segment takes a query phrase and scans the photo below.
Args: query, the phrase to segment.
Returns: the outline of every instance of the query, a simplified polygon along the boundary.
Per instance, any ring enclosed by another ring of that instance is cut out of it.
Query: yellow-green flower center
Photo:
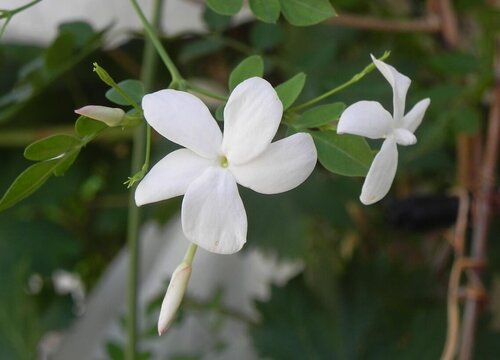
[[[226,156],[222,155],[221,155],[219,159],[220,164],[223,168],[227,168],[228,166],[228,160]]]

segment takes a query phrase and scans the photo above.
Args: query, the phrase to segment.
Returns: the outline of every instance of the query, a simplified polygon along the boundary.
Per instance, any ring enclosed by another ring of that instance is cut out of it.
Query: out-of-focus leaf
[[[455,132],[458,134],[462,133],[471,134],[477,133],[480,128],[480,114],[472,108],[468,107],[463,106],[459,107],[456,107],[447,112],[445,116],[447,116]]]
[[[227,15],[233,15],[237,13],[241,9],[243,2],[243,0],[207,0],[207,5],[214,11],[220,14]]]
[[[431,56],[428,61],[429,65],[437,71],[442,74],[449,74],[464,75],[478,70],[479,64],[478,59],[469,53],[454,51],[456,52],[447,52],[442,54]]]
[[[224,47],[223,43],[217,39],[213,38],[209,38],[205,39],[202,39],[191,42],[184,46],[181,51],[179,57],[180,61],[185,62],[191,61],[214,53]]]
[[[96,34],[91,25],[85,22],[79,21],[64,23],[59,26],[59,31],[62,33],[67,33],[72,35],[75,46],[79,48],[82,47],[87,43],[92,40],[92,39]]]
[[[326,169],[334,173],[346,176],[365,176],[373,159],[373,155],[371,150],[365,139],[361,137],[353,135],[338,135],[332,131],[311,131],[317,149],[319,161]]]
[[[251,10],[257,19],[269,23],[274,23],[278,20],[280,12],[281,7],[280,6],[279,0],[250,0],[249,5]]]
[[[132,79],[121,81],[118,85],[122,91],[124,91],[131,99],[140,104],[145,93],[144,86],[140,81]],[[115,90],[112,88],[105,93],[106,98],[116,104],[121,105],[131,105],[126,99]]]
[[[216,120],[221,122],[224,121],[224,112],[225,104],[221,104],[223,105],[218,106],[215,112],[215,116]]]
[[[335,11],[328,0],[280,0],[282,12],[287,21],[296,26],[307,26],[316,24],[321,22],[332,16],[336,15]]]
[[[209,29],[213,31],[218,32],[222,31],[228,28],[231,22],[231,16],[222,15],[214,11],[210,7],[206,7],[205,11],[203,15],[203,19],[209,28]]]
[[[261,57],[257,55],[253,55],[243,60],[231,73],[229,79],[229,88],[231,92],[238,84],[247,79],[253,77],[263,77],[264,67],[263,61]]]
[[[305,84],[306,79],[306,75],[303,73],[298,73],[293,77],[285,82],[281,84],[276,87],[276,91],[283,105],[284,110],[289,108],[296,100],[302,91]]]
[[[64,174],[74,162],[78,156],[80,152],[81,148],[77,148],[68,153],[62,158],[59,161],[59,163],[54,170],[54,175],[56,176],[60,176],[64,175]]]
[[[75,124],[75,131],[79,136],[84,137],[89,136],[93,136],[108,127],[104,122],[91,119],[84,116],[80,116],[77,120]]]
[[[250,40],[253,46],[259,49],[266,50],[272,49],[281,43],[284,37],[284,32],[282,27],[278,24],[271,24],[259,22],[256,22],[253,26],[250,31]]]
[[[72,57],[74,46],[74,39],[72,34],[68,33],[61,33],[54,42],[47,50],[44,57],[44,62],[46,69],[50,72],[55,71],[59,67],[66,62]]]
[[[52,159],[53,158],[63,154],[68,151],[76,147],[81,145],[81,140],[73,136],[69,135],[61,134],[53,135],[43,139],[37,141],[27,146],[24,152],[24,155],[26,159],[37,161]]]
[[[106,345],[106,351],[111,360],[122,360],[125,358],[124,353],[123,346],[113,342],[108,342]]]
[[[292,124],[295,128],[299,129],[319,127],[332,122],[338,120],[341,114],[345,108],[345,104],[340,102],[330,104],[318,106],[307,111],[303,113],[297,121]]]

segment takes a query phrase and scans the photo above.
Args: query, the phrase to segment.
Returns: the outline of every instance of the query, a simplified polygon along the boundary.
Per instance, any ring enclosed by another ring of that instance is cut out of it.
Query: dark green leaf
[[[144,86],[139,80],[128,79],[117,84],[121,89],[123,91],[133,100],[137,103],[141,102],[142,98],[145,94]],[[113,89],[109,89],[105,95],[107,99],[119,105],[132,105],[117,92]]]
[[[8,189],[0,201],[0,211],[9,208],[30,195],[38,189],[42,185],[45,183],[59,163],[59,159],[55,159],[37,163],[29,167],[19,175]]]
[[[253,55],[243,60],[231,73],[229,79],[229,88],[231,92],[238,84],[247,79],[253,77],[263,77],[264,67],[263,61],[261,57],[257,55]]]
[[[46,69],[50,72],[55,71],[63,64],[67,61],[71,59],[73,52],[74,46],[74,42],[73,35],[69,33],[61,33],[54,42],[47,50],[44,57],[44,64]]]
[[[59,26],[59,31],[62,33],[67,33],[72,35],[74,42],[75,46],[79,48],[83,47],[86,43],[90,41],[96,34],[90,24],[80,21],[76,21],[74,22],[64,23]]]
[[[210,7],[206,7],[205,11],[203,15],[203,19],[209,28],[209,29],[213,31],[218,32],[222,31],[228,28],[231,22],[231,16],[222,15],[213,11]]]
[[[278,20],[280,12],[280,5],[279,0],[250,0],[249,2],[250,8],[253,13],[255,17],[262,21],[269,23],[274,23]]]
[[[221,49],[225,45],[217,39],[212,38],[203,39],[194,41],[184,46],[179,56],[179,60],[183,62],[191,61],[211,54]]]
[[[287,21],[296,26],[304,26],[313,25],[321,22],[332,16],[336,15],[335,11],[328,0],[280,0],[282,12]]]
[[[313,108],[303,113],[298,120],[292,124],[295,128],[299,129],[319,127],[332,122],[338,120],[341,114],[345,108],[345,104],[340,102],[336,102],[331,104],[323,105]]]
[[[473,134],[477,132],[480,128],[480,122],[481,124],[480,115],[475,109],[468,107],[463,106],[454,108],[446,114],[451,122],[454,130],[457,134],[464,133],[469,134]]]
[[[373,159],[373,155],[371,150],[364,138],[352,135],[339,135],[332,131],[315,131],[311,133],[318,151],[318,157],[321,164],[328,170],[334,173],[346,176],[365,176]]]
[[[122,360],[126,357],[124,355],[123,346],[113,342],[108,342],[106,345],[106,350],[108,355],[111,360]]]
[[[85,117],[86,116],[80,116],[77,120],[75,124],[75,131],[80,137],[92,136],[98,133],[104,129],[108,127],[105,123]]]
[[[221,104],[223,105],[218,106],[215,112],[215,116],[216,120],[221,122],[224,121],[224,112],[225,104]]]
[[[237,13],[241,9],[243,2],[243,0],[207,0],[207,5],[214,11],[220,14],[225,15],[233,15]]]
[[[283,108],[284,110],[290,107],[296,100],[300,94],[305,84],[306,79],[306,75],[303,73],[298,73],[293,77],[285,82],[281,84],[276,87],[276,91],[280,99],[283,104]]]
[[[282,42],[284,36],[284,32],[282,27],[278,24],[271,24],[260,22],[256,22],[253,26],[250,31],[250,40],[253,46],[259,49],[266,50],[272,49]]]
[[[47,160],[58,156],[72,149],[77,146],[81,145],[80,139],[70,135],[58,134],[37,141],[27,146],[24,152],[25,158],[36,161]]]

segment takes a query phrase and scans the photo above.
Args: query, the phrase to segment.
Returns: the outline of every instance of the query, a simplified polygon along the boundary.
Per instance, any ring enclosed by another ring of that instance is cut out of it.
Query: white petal
[[[175,270],[172,276],[166,293],[162,303],[157,328],[160,336],[171,326],[186,291],[189,280],[192,270],[192,266],[184,261]]]
[[[430,104],[430,99],[426,98],[417,103],[404,117],[402,122],[402,126],[412,132],[413,132],[417,129],[421,122],[427,109]]]
[[[222,134],[216,122],[213,118],[205,104],[199,99],[189,93],[175,90],[167,89],[143,96],[142,104],[145,118],[150,125],[159,133],[171,141],[187,148],[202,156],[209,158],[214,158],[219,155],[222,138]]]
[[[225,107],[224,114],[224,135],[222,148],[230,163],[241,164],[252,159],[262,153],[271,142],[279,126],[283,110],[283,107],[274,88],[265,80],[261,78],[254,77],[246,80],[239,84],[231,94]]]
[[[351,105],[342,113],[337,126],[337,133],[340,134],[345,133],[363,136],[374,139],[383,138],[392,132],[393,124],[393,120],[391,115],[388,111],[384,109],[380,103],[373,101],[360,101]]]
[[[187,149],[179,149],[169,154],[157,163],[146,175],[138,185],[135,194],[135,199],[137,206],[168,199],[185,193],[189,185],[205,171],[210,166],[214,165],[215,161],[204,158]]]
[[[379,152],[376,156],[370,168],[364,183],[360,197],[361,202],[366,205],[374,203],[382,199],[388,192],[394,179],[397,167],[398,159],[397,145],[392,137],[385,140]]]
[[[239,251],[246,241],[247,227],[247,216],[241,199],[239,195],[236,182],[232,174],[226,169],[219,167],[213,167],[208,169],[196,180],[190,185],[185,195],[182,205],[182,224],[185,235],[190,241],[211,252],[223,254],[230,254]]]
[[[416,144],[417,140],[414,134],[410,131],[406,129],[402,128],[396,128],[398,129],[394,129],[393,134],[395,140],[397,144],[404,145],[411,145]]]
[[[272,194],[284,192],[292,189],[296,187],[306,180],[313,170],[317,160],[317,153],[314,143],[310,134],[302,133],[298,133],[273,143],[260,155],[249,162],[241,165],[231,166],[230,164],[230,169],[234,175],[238,183],[257,192],[265,194]]]
[[[400,122],[403,118],[405,107],[406,95],[409,87],[412,81],[406,76],[397,71],[393,66],[387,64],[382,61],[378,60],[372,55],[371,56],[372,60],[377,68],[382,74],[390,84],[393,90],[393,115],[396,122]]]

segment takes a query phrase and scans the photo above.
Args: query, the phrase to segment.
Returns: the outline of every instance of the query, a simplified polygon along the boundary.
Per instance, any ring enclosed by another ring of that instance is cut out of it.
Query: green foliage
[[[220,14],[227,15],[233,15],[237,13],[241,9],[243,2],[243,0],[207,0],[207,5],[214,11]]]
[[[84,116],[80,116],[77,120],[75,124],[75,131],[81,138],[88,137],[92,137],[96,135],[101,131],[108,127],[104,122],[91,119]]]
[[[259,49],[265,50],[269,50],[274,48],[280,44],[283,40],[284,36],[284,32],[283,27],[278,24],[269,24],[260,22],[256,22],[252,27],[250,34],[250,40],[253,46]]]
[[[338,135],[332,131],[311,131],[317,149],[319,162],[328,170],[334,173],[346,176],[365,176],[373,159],[373,155],[369,146],[364,138],[353,135]]]
[[[336,15],[335,11],[328,0],[280,0],[282,12],[287,21],[296,26],[307,26],[319,23],[335,15]]]
[[[338,120],[341,114],[345,108],[345,104],[340,102],[336,102],[331,104],[321,105],[306,111],[301,115],[297,121],[293,122],[292,126],[297,129],[314,128],[329,124],[331,125],[331,123]]]
[[[134,101],[139,104],[142,100],[142,98],[145,94],[144,85],[138,80],[129,79],[120,82],[117,84],[120,89]],[[112,88],[107,91],[105,95],[107,99],[116,104],[124,106],[128,105],[132,105],[128,99],[118,92],[113,88]]]
[[[247,79],[254,77],[262,77],[264,72],[264,65],[263,61],[261,57],[257,55],[253,55],[245,59],[234,68],[230,75],[228,85],[231,92],[237,85]]]
[[[227,29],[231,22],[231,17],[229,16],[222,15],[214,11],[210,7],[206,7],[203,17],[204,22],[206,23],[210,30],[217,32],[223,31],[223,30]]]
[[[26,147],[24,153],[25,159],[37,161],[48,160],[63,155],[67,152],[73,150],[74,148],[82,145],[81,140],[71,135],[60,134],[58,135],[53,135],[35,142]]]
[[[283,109],[285,110],[289,108],[296,100],[299,96],[305,84],[306,78],[306,74],[302,73],[298,73],[293,77],[281,84],[276,87],[276,91],[280,99],[283,104]]]
[[[278,20],[281,8],[279,0],[250,0],[249,5],[251,10],[257,19],[269,23],[274,23]]]

